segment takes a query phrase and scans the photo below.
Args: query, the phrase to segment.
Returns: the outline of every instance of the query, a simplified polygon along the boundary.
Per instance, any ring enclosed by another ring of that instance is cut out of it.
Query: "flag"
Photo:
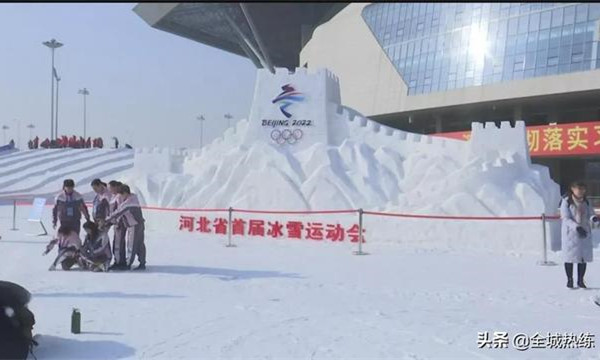
[[[53,66],[53,75],[55,79],[58,79],[58,76],[55,68]]]

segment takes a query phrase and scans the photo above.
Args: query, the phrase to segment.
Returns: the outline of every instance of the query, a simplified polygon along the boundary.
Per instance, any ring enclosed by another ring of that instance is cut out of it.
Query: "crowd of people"
[[[146,249],[144,241],[145,221],[139,201],[136,195],[132,193],[129,186],[118,181],[111,181],[107,184],[96,178],[92,181],[91,186],[96,195],[93,201],[91,216],[81,194],[75,190],[75,183],[71,178],[63,181],[63,189],[56,197],[52,214],[54,230],[58,227],[56,236],[47,246],[44,255],[48,254],[57,244],[59,253],[48,270],[55,270],[59,263],[63,270],[68,270],[76,265],[82,269],[94,271],[125,270],[132,270],[132,265],[137,257],[139,264],[134,270],[145,270],[146,258]],[[82,216],[86,221],[83,225],[85,236],[83,244],[80,237]],[[113,227],[113,240],[111,248],[109,230]],[[114,264],[110,264],[114,257]]]
[[[89,137],[86,139],[80,136],[79,138],[74,135],[70,137],[63,136],[54,140],[46,139],[40,142],[40,140],[37,136],[33,139],[28,141],[28,148],[30,149],[46,148],[44,149],[53,148],[51,149],[58,148],[104,148],[103,138],[95,138],[93,139]]]

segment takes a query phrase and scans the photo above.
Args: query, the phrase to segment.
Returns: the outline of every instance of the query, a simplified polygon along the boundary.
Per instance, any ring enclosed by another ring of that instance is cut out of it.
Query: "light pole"
[[[21,144],[20,131],[21,125],[20,120],[14,119],[13,118],[13,123],[14,121],[17,125],[17,145],[19,149],[21,148]]]
[[[11,128],[8,127],[10,126],[4,125],[2,126],[3,134],[3,145],[6,145],[6,131]]]
[[[35,125],[31,124],[29,124],[26,126],[29,130],[29,136],[30,140],[33,140],[32,132],[35,127]]]
[[[202,115],[201,115],[196,118],[199,122],[200,120],[200,148],[204,147],[203,146],[203,123],[205,120],[204,116]]]
[[[56,83],[57,87],[56,92],[56,105],[55,124],[55,133],[57,139],[58,137],[58,114],[59,94],[59,83],[61,79],[61,78],[57,76],[56,79]]]
[[[228,113],[224,115],[225,119],[227,119],[228,123],[228,128],[232,127],[231,126],[231,119],[234,117],[230,114]]]
[[[78,94],[82,94],[83,96],[84,103],[83,118],[83,128],[84,130],[83,135],[84,139],[87,139],[87,135],[86,137],[87,132],[86,125],[86,96],[90,94],[86,87],[78,91]]]
[[[64,45],[54,39],[52,39],[49,41],[43,42],[43,44],[51,49],[52,58],[51,79],[51,132],[50,139],[53,140],[54,138],[54,82],[55,76],[54,59],[54,55],[55,49],[56,49]]]

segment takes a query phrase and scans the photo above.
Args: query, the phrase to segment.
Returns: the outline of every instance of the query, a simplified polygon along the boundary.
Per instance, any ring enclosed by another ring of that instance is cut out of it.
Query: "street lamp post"
[[[29,124],[26,126],[29,130],[29,136],[30,140],[33,140],[33,134],[32,132],[35,127],[35,125],[31,124]]]
[[[200,148],[204,147],[203,146],[203,123],[205,120],[204,116],[202,115],[201,115],[196,118],[199,122],[200,120]]]
[[[54,138],[54,82],[55,76],[54,59],[54,55],[55,49],[56,49],[64,45],[54,39],[52,39],[49,41],[43,42],[43,44],[51,49],[52,58],[51,77],[51,127],[50,131],[51,131],[50,139],[53,140]]]
[[[11,128],[8,127],[10,126],[4,125],[2,126],[3,134],[3,145],[6,145],[6,131]]]
[[[83,135],[84,139],[87,139],[86,118],[86,96],[90,94],[86,87],[78,91],[78,94],[82,94],[83,96],[84,103],[83,118]]]
[[[232,127],[231,126],[231,119],[234,117],[230,114],[228,113],[224,115],[225,119],[227,119],[228,123],[228,128]]]
[[[20,131],[21,125],[20,120],[14,119],[13,118],[13,122],[15,122],[17,126],[17,145],[19,149],[21,148],[21,144]]]
[[[59,94],[59,83],[61,79],[61,78],[57,76],[56,79],[56,83],[57,87],[56,92],[56,105],[55,124],[55,133],[57,139],[59,134],[58,129],[58,123],[59,125],[58,118],[58,114]]]

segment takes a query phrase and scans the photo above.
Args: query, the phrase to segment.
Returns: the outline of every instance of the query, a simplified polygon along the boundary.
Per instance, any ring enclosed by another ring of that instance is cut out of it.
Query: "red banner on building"
[[[562,156],[585,155],[596,155],[600,154],[600,122],[587,122],[583,123],[575,123],[527,127],[527,138],[531,156]],[[469,130],[464,132],[456,132],[433,134],[437,136],[465,140],[469,140],[471,133]]]

